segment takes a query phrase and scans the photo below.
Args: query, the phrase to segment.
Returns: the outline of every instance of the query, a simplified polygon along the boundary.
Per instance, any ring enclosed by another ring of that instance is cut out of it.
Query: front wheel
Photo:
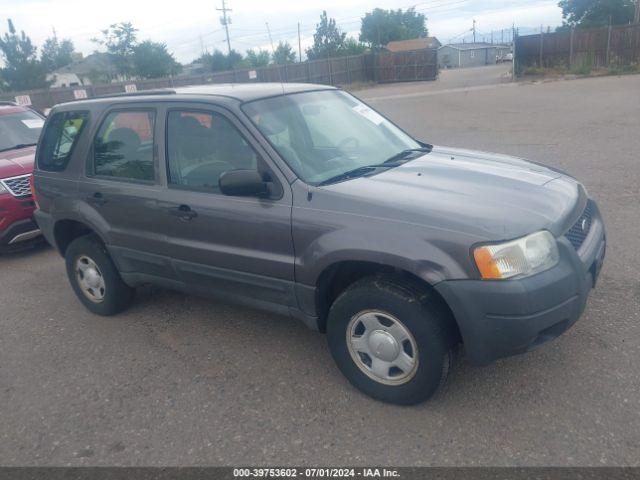
[[[390,403],[406,405],[419,403],[430,398],[446,380],[452,360],[452,336],[448,332],[447,313],[436,299],[405,282],[383,277],[372,277],[357,282],[342,293],[331,307],[328,318],[327,331],[329,346],[333,357],[341,371],[354,386],[374,398]]]

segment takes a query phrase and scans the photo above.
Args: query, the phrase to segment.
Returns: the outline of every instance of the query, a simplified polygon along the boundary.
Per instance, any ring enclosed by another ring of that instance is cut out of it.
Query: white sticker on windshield
[[[354,111],[362,116],[376,125],[380,125],[384,121],[384,117],[379,114],[363,104],[360,104],[352,108]]]
[[[40,119],[24,119],[26,120],[21,120],[22,122],[26,127],[31,129],[42,128],[44,124],[44,120]]]

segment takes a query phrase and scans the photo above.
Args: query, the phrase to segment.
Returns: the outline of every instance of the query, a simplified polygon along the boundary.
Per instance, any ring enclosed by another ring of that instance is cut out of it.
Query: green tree
[[[339,52],[340,55],[358,55],[364,53],[369,48],[364,43],[360,42],[353,38],[349,37],[345,39],[345,40]]]
[[[167,49],[167,44],[146,40],[137,45],[134,49],[132,58],[133,62],[134,71],[137,76],[144,78],[153,78],[164,77],[177,74],[181,70],[181,66]]]
[[[566,24],[570,26],[580,26],[587,27],[607,25],[611,19],[612,24],[627,24],[633,21],[635,8],[635,0],[560,0],[559,5],[563,12],[563,17]]]
[[[243,57],[240,53],[233,49],[226,55],[227,70],[242,67]]]
[[[263,50],[255,51],[251,49],[246,52],[245,60],[248,67],[254,68],[266,66],[270,63],[271,57],[270,52]]]
[[[296,60],[296,54],[293,49],[291,45],[287,42],[280,41],[274,51],[273,55],[273,59],[274,63],[281,65],[285,64],[294,63]]]
[[[46,79],[46,71],[42,64],[37,57],[37,49],[33,44],[28,36],[22,30],[18,36],[12,21],[8,19],[8,30],[0,40],[0,58],[4,62],[4,67],[0,69],[0,77],[2,77],[5,85],[5,89],[12,90],[24,90],[48,87],[49,83]]]
[[[233,49],[228,55],[217,49],[212,53],[205,53],[195,61],[202,64],[205,71],[214,72],[219,72],[241,67],[244,61],[242,55]]]
[[[228,70],[228,65],[227,56],[223,52],[219,50],[215,50],[210,56],[210,70],[214,72]]]
[[[414,8],[410,8],[404,11],[402,9],[394,10],[387,10],[376,8],[371,12],[367,12],[362,20],[360,36],[360,41],[369,43],[373,48],[381,48],[391,41],[404,40],[428,36],[428,30],[426,26],[426,16],[416,12]]]
[[[345,41],[346,34],[337,27],[335,19],[327,17],[327,11],[323,11],[320,18],[320,22],[316,26],[316,31],[314,34],[314,42],[313,46],[306,50],[307,56],[310,60],[322,59],[331,57],[338,56],[339,52]]]
[[[54,37],[47,38],[41,49],[41,61],[45,69],[50,72],[72,63],[73,59],[73,55],[75,51],[74,46],[71,40],[65,39],[59,41],[57,37],[53,36]]]
[[[107,51],[111,56],[118,72],[125,76],[131,76],[133,69],[132,59],[137,42],[137,34],[138,30],[129,22],[122,22],[110,25],[107,29],[101,31],[102,38],[93,38],[92,41],[98,45],[105,47]]]

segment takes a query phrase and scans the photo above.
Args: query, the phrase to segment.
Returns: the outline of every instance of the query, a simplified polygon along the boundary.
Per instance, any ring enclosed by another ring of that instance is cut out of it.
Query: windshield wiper
[[[339,182],[345,180],[347,180],[364,176],[374,171],[379,168],[391,168],[386,165],[372,165],[370,166],[364,166],[353,169],[330,178],[319,183],[318,186],[323,186]]]
[[[420,147],[422,148],[408,149],[404,150],[386,160],[384,164],[396,163],[400,160],[405,160],[413,154],[418,153],[430,153],[433,149],[429,147]]]
[[[411,154],[420,153],[430,153],[433,148],[425,147],[420,147],[422,148],[410,149],[402,151],[386,160],[380,164],[364,166],[353,169],[330,178],[318,184],[318,186],[323,186],[350,179],[362,177],[375,171],[381,169],[390,169],[401,165],[406,162]]]
[[[34,146],[37,144],[35,143],[26,143],[22,144],[18,144],[7,148],[0,149],[0,153],[1,152],[12,150],[25,148],[29,147]]]

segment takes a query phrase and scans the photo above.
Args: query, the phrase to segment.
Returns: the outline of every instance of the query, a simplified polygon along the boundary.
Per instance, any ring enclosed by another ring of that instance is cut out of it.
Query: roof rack
[[[176,94],[175,90],[167,88],[168,89],[155,89],[145,90],[134,92],[123,92],[110,94],[100,95],[93,98],[106,98],[123,97],[146,96]]]

